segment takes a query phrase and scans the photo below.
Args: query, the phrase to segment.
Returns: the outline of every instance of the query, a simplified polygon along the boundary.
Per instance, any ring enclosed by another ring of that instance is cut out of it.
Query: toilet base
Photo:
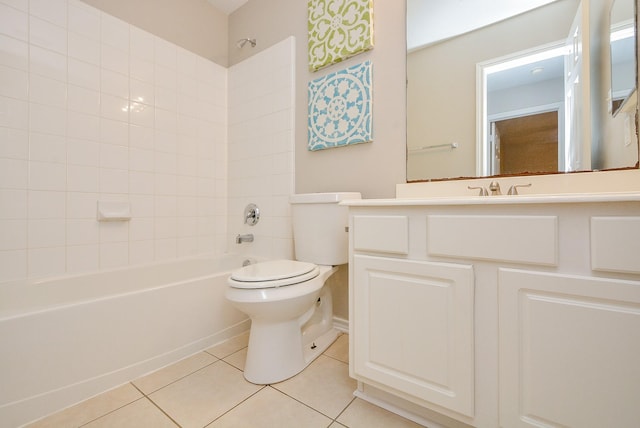
[[[301,338],[298,324],[292,324],[297,330],[296,334],[281,331],[283,326],[252,325],[250,333],[249,344],[244,372],[245,379],[251,383],[263,385],[281,382],[294,376],[302,371],[331,345],[341,333],[336,328],[331,328],[307,345],[303,345],[300,340],[289,341],[286,346],[282,346],[282,342],[270,340],[277,336],[271,327],[278,327],[279,333],[291,337]],[[265,341],[261,338],[270,338]]]

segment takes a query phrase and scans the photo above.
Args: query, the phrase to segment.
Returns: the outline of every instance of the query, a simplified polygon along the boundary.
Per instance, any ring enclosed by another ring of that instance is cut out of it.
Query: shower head
[[[239,48],[243,48],[247,43],[250,43],[251,47],[255,47],[256,45],[256,39],[246,38],[242,38],[244,39],[241,39],[236,42],[236,46]]]

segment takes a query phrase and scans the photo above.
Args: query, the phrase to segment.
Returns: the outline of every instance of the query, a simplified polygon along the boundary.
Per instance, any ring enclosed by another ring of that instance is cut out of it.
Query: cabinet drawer
[[[407,216],[353,216],[353,243],[354,249],[360,251],[379,252],[406,255],[409,250],[409,221]]]
[[[597,270],[619,272],[640,273],[640,217],[592,217],[591,222],[591,264],[593,270]]]

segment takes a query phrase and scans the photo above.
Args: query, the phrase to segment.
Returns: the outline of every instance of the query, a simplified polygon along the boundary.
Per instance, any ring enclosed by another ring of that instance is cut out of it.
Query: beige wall
[[[395,184],[405,182],[406,173],[405,150],[405,48],[405,5],[403,1],[393,0],[376,0],[374,8],[374,49],[356,56],[340,64],[327,67],[315,73],[308,72],[307,45],[307,2],[302,0],[250,0],[247,4],[232,14],[229,21],[229,59],[231,65],[291,35],[296,36],[296,87],[295,144],[296,192],[359,191],[367,198],[395,197]],[[308,113],[307,86],[309,81],[351,65],[357,64],[368,59],[373,63],[373,126],[374,142],[313,152],[307,151],[307,117]],[[247,45],[242,49],[237,48],[236,41],[246,37],[257,38],[257,47],[251,48]]]
[[[86,3],[164,39],[224,66],[228,66],[227,46],[228,26],[228,17],[205,0],[81,0]]]

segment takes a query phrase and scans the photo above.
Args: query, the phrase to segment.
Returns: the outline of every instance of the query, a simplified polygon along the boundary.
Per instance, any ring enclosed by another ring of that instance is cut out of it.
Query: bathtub
[[[0,284],[0,426],[18,426],[59,410],[186,357],[249,329],[250,321],[245,315],[232,307],[225,298],[226,279],[230,271],[241,266],[246,257],[225,255],[217,257],[200,257],[81,275],[34,281],[21,281]]]

